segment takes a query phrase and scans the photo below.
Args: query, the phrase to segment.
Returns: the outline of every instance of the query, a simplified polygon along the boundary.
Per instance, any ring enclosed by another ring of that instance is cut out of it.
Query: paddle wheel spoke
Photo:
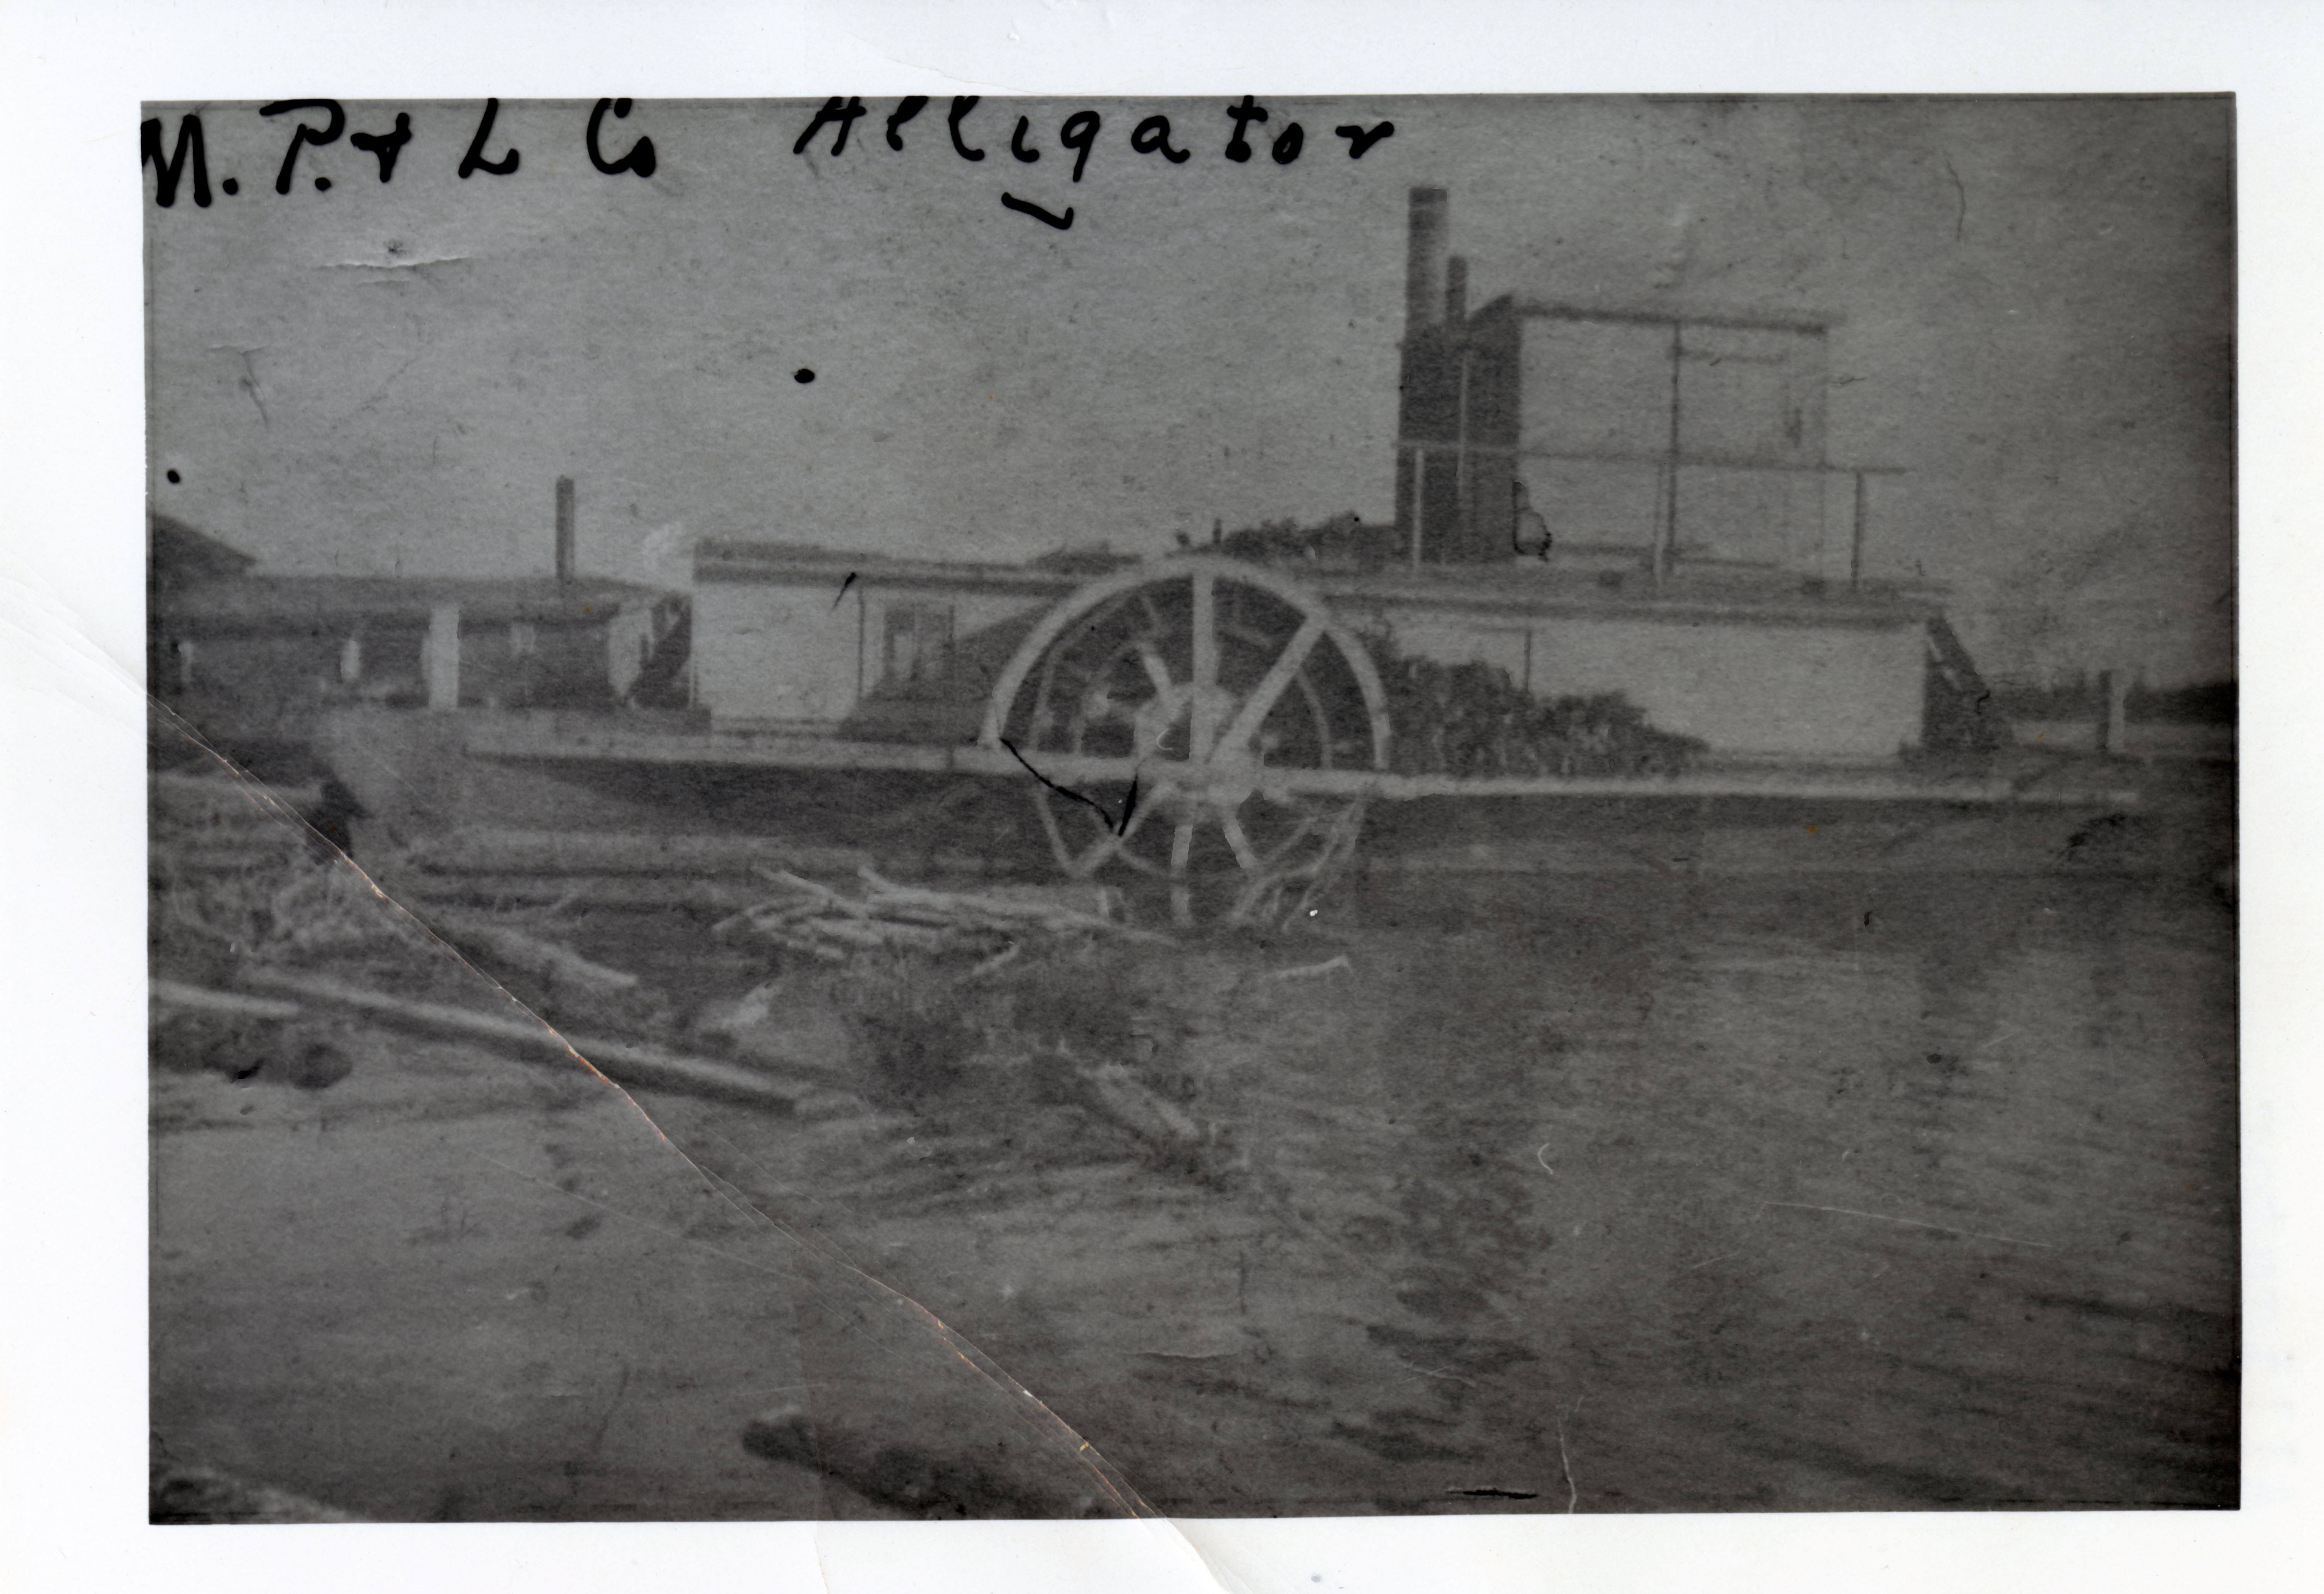
[[[1289,686],[1324,632],[1324,622],[1317,617],[1309,616],[1244,702],[1222,738],[1228,746],[1240,748],[1250,744],[1261,723]]]
[[[1213,745],[1217,728],[1215,696],[1219,682],[1219,638],[1216,622],[1215,576],[1207,568],[1198,568],[1192,574],[1192,683],[1194,690],[1190,704],[1190,756],[1197,761],[1208,758]]]
[[[1139,660],[1157,696],[1169,695],[1175,685],[1157,642],[1150,637],[1140,637],[1136,644]]]
[[[1242,826],[1239,811],[1227,808],[1221,817],[1222,832],[1239,863],[1246,871],[1256,872],[1263,867],[1263,861],[1250,842]]]

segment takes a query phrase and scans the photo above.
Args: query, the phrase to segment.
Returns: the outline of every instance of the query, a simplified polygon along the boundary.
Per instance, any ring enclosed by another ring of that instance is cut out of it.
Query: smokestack
[[[1410,190],[1407,274],[1407,334],[1438,322],[1444,306],[1444,272],[1448,234],[1446,189],[1417,186]]]
[[[556,524],[555,565],[557,579],[561,583],[573,581],[575,575],[575,501],[573,478],[560,475],[556,482]]]
[[[1447,263],[1444,310],[1447,325],[1457,327],[1465,322],[1467,312],[1468,263],[1464,256],[1450,256]]]

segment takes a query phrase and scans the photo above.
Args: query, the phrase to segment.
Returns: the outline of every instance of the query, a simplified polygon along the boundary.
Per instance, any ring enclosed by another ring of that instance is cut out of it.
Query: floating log
[[[746,1424],[741,1436],[743,1448],[766,1460],[799,1466],[842,1483],[870,1499],[920,1517],[1072,1519],[1109,1514],[1108,1506],[1127,1516],[1105,1475],[1081,1455],[1055,1442],[1045,1445],[1026,1433],[1011,1433],[1002,1442],[971,1445],[936,1423],[927,1424],[908,1442],[883,1441],[880,1436],[829,1422],[818,1424],[802,1408],[792,1405],[763,1414]]]
[[[696,834],[664,834],[607,832],[467,829],[423,842],[412,848],[409,861],[423,870],[512,876],[554,874],[744,875],[760,866],[826,874],[847,874],[873,859],[864,849],[790,843],[764,837]]]
[[[1187,1114],[1145,1085],[1128,1066],[1115,1062],[1077,1066],[1074,1073],[1087,1086],[1105,1115],[1146,1140],[1160,1144],[1191,1144],[1199,1138],[1200,1129]]]
[[[990,972],[991,956],[1033,930],[1060,936],[1110,935],[1157,944],[1173,944],[1171,938],[1061,904],[1054,896],[959,893],[899,885],[865,864],[856,871],[869,889],[864,898],[851,898],[828,886],[762,864],[754,872],[788,893],[785,898],[755,903],[715,926],[714,935],[724,937],[742,932],[780,946],[828,957],[832,952],[893,950],[973,953],[984,960],[978,972]]]
[[[348,1009],[414,1027],[503,1043],[547,1057],[577,1056],[616,1083],[699,1091],[749,1101],[793,1106],[810,1088],[718,1061],[673,1053],[657,1047],[606,1038],[564,1035],[540,1021],[509,1018],[445,1005],[420,1002],[327,979],[263,968],[249,970],[244,976],[250,983],[315,1002]]]
[[[994,926],[1034,925],[1057,931],[1073,930],[1111,935],[1155,944],[1176,944],[1172,937],[1159,933],[1137,929],[1115,919],[1083,911],[1048,899],[990,893],[955,893],[900,885],[884,878],[867,864],[856,871],[872,889],[871,905],[882,913],[914,908],[925,908],[954,919],[977,918]]]
[[[634,973],[595,963],[567,947],[504,926],[462,915],[437,915],[433,927],[452,942],[479,951],[503,963],[542,977],[607,991],[626,992],[637,989],[641,978]]]
[[[321,786],[276,787],[257,780],[217,773],[198,774],[158,769],[148,774],[150,798],[179,818],[204,814],[252,823],[281,817],[276,804],[295,813],[313,809],[323,802]]]
[[[398,894],[417,904],[528,908],[558,905],[589,908],[662,909],[674,907],[722,915],[733,913],[762,899],[762,894],[753,889],[696,878],[665,879],[644,875],[598,876],[467,874],[435,876],[413,871],[397,880]]]
[[[154,979],[149,981],[149,999],[153,1006],[226,1018],[267,1022],[281,1022],[299,1017],[303,1009],[294,1003],[187,985],[169,980]]]

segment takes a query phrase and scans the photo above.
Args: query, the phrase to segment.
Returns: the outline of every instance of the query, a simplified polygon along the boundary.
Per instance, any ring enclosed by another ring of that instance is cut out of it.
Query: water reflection
[[[2232,939],[2217,905],[2152,886],[1935,880],[1750,886],[1599,881],[1489,883],[1370,896],[1353,905],[1357,982],[1260,1019],[1246,1103],[1273,1193],[1314,1223],[1287,1246],[1319,1304],[1352,1252],[1370,1273],[1340,1298],[1379,1354],[1368,1363],[1313,1320],[1279,1331],[1313,1348],[1308,1374],[1339,1394],[1330,1432],[1386,1466],[1346,1460],[1351,1494],[1402,1510],[1443,1502],[1448,1463],[1519,1479],[1508,1492],[1592,1509],[2224,1503],[2235,1497]],[[1394,1212],[1334,1214],[1368,1189]]]
[[[1036,1392],[1161,1510],[1193,1515],[2228,1505],[2236,1497],[2236,1239],[2232,919],[2217,899],[2156,883],[1921,878],[1732,882],[1642,876],[1378,883],[1348,898],[1329,928],[1352,971],[1288,981],[1261,976],[1314,950],[1218,944],[1153,959],[1131,1027],[1201,1089],[1189,1108],[1220,1134],[1200,1166],[1160,1166],[1064,1143],[1065,1124],[969,1127],[964,1107],[871,1127],[742,1126],[704,1109],[667,1106],[665,1129],[733,1137],[767,1170],[752,1199],[862,1258]],[[881,1359],[802,1321],[800,1356],[832,1421],[908,1434],[918,1397]]]

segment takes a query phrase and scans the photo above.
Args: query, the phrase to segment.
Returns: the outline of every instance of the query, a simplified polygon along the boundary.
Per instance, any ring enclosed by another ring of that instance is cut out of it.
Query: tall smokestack
[[[1439,322],[1444,308],[1444,281],[1448,233],[1447,191],[1440,188],[1416,187],[1410,190],[1407,274],[1407,334]]]
[[[1448,258],[1444,302],[1444,316],[1448,324],[1456,327],[1464,323],[1467,316],[1468,263],[1465,257],[1456,255]]]
[[[574,481],[570,476],[557,477],[555,496],[556,514],[555,567],[557,579],[561,583],[573,581],[576,571]]]

